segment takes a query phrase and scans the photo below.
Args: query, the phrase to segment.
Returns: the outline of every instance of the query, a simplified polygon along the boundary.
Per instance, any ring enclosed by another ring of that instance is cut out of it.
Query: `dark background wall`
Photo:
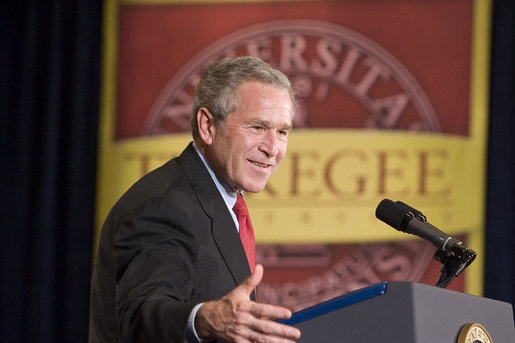
[[[0,6],[0,149],[1,154],[0,251],[0,342],[85,342],[87,338],[89,290],[94,213],[102,35],[102,0],[77,0],[73,1],[19,1],[3,2]],[[488,157],[485,287],[485,296],[514,304],[515,295],[515,2],[508,0],[493,0],[490,107]]]

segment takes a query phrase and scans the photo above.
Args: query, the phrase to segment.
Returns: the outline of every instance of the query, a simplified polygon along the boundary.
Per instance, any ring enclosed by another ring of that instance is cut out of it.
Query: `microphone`
[[[450,251],[454,245],[461,245],[460,241],[448,235],[426,221],[426,217],[419,211],[400,201],[394,202],[388,199],[385,199],[381,201],[376,210],[376,217],[387,224],[400,231],[414,235],[433,243],[434,246],[444,251]]]
[[[421,212],[400,201],[394,202],[388,199],[383,199],[379,204],[376,210],[376,217],[387,224],[400,231],[415,235],[433,243],[438,248],[433,258],[443,264],[440,275],[435,286],[444,288],[467,267],[470,265],[477,255],[474,251],[466,247],[458,240],[448,235],[429,223]]]

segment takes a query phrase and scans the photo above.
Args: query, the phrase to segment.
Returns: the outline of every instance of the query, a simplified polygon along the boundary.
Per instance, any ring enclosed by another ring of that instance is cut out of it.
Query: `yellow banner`
[[[259,244],[346,244],[411,240],[415,237],[398,232],[375,218],[376,205],[384,198],[402,201],[422,211],[432,224],[452,235],[466,237],[468,247],[478,252],[478,258],[467,270],[465,292],[480,295],[482,291],[485,161],[489,47],[490,1],[473,1],[472,36],[471,44],[468,128],[462,130],[468,134],[447,134],[439,132],[410,132],[398,130],[323,128],[294,129],[290,135],[287,155],[264,191],[258,194],[248,194],[247,199]],[[116,139],[117,83],[118,12],[120,4],[114,1],[106,1],[106,25],[99,171],[97,228],[100,228],[109,210],[119,197],[139,178],[179,154],[191,140],[190,133],[179,133]],[[355,89],[364,89],[372,74],[365,74]],[[453,85],[442,84],[449,92],[453,92]],[[439,73],[436,65],[433,73]]]

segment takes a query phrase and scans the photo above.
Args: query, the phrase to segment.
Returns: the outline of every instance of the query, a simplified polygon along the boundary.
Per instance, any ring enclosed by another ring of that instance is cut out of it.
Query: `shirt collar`
[[[193,146],[204,164],[216,186],[219,192],[222,196],[226,205],[236,224],[238,223],[235,215],[232,209],[235,204],[237,199],[237,195],[225,181],[219,179],[209,165],[207,161],[195,142],[193,142]]]

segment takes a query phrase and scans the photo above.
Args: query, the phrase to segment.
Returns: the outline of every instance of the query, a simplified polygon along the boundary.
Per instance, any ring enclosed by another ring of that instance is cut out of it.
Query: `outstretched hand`
[[[291,317],[291,311],[283,307],[267,304],[256,303],[250,300],[250,294],[262,280],[263,274],[263,265],[257,264],[253,274],[243,283],[225,296],[218,300],[207,302],[197,312],[195,320],[195,328],[200,338],[207,339],[216,339],[223,342],[259,342],[282,343],[291,343],[300,337],[300,331],[296,328],[275,322],[276,319],[286,319]]]

